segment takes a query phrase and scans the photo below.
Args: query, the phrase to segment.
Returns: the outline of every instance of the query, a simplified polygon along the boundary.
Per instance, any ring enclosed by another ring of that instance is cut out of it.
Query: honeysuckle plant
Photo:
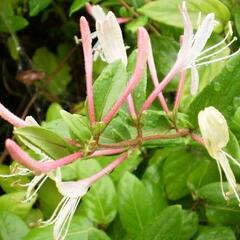
[[[17,171],[8,175],[1,174],[1,179],[25,175],[35,175],[29,183],[16,183],[21,187],[27,187],[22,203],[26,204],[36,196],[47,181],[52,181],[60,195],[60,200],[49,219],[36,221],[40,228],[44,228],[53,224],[53,236],[55,240],[70,239],[71,223],[76,212],[87,211],[84,203],[92,206],[92,193],[101,181],[108,180],[108,187],[102,195],[111,190],[114,197],[116,183],[122,195],[118,197],[121,225],[132,240],[152,239],[160,233],[162,240],[165,234],[159,230],[168,218],[175,214],[181,225],[178,229],[178,234],[171,239],[184,233],[185,212],[177,206],[169,207],[157,218],[158,213],[152,207],[162,210],[168,203],[162,200],[164,193],[160,197],[158,182],[162,183],[172,177],[171,164],[176,164],[180,171],[182,167],[188,169],[190,175],[183,189],[176,193],[169,187],[166,191],[170,200],[175,201],[189,193],[187,188],[194,189],[192,193],[193,199],[198,198],[199,201],[193,204],[191,211],[195,210],[207,194],[194,186],[198,184],[202,186],[202,177],[192,180],[193,167],[201,167],[206,157],[211,164],[205,149],[211,158],[215,159],[220,175],[220,186],[222,195],[226,201],[235,197],[240,202],[237,180],[233,168],[240,165],[227,147],[231,142],[228,124],[224,116],[210,100],[202,102],[210,88],[198,94],[189,107],[197,111],[181,113],[180,104],[187,72],[190,68],[191,78],[190,94],[197,95],[200,79],[197,67],[225,60],[239,54],[238,50],[229,55],[215,59],[206,60],[224,51],[234,42],[235,38],[225,45],[231,33],[231,28],[223,40],[203,50],[214,31],[215,13],[208,13],[198,27],[195,33],[187,9],[186,2],[182,2],[180,10],[183,19],[184,31],[180,39],[180,46],[175,62],[161,82],[157,72],[151,39],[145,27],[138,27],[136,34],[137,48],[128,56],[119,23],[131,21],[133,18],[117,18],[112,11],[105,13],[101,7],[86,4],[87,11],[92,15],[95,21],[95,29],[91,30],[85,17],[81,16],[79,22],[84,60],[86,87],[85,114],[73,114],[63,110],[58,111],[63,128],[69,134],[65,136],[53,127],[54,131],[37,122],[30,116],[23,120],[0,104],[0,116],[13,126],[14,139],[6,139],[5,146],[12,159],[17,162]],[[131,162],[134,154],[141,152],[143,156],[147,155],[157,147],[156,155],[162,155],[163,159],[154,155],[149,162],[153,162],[142,175],[142,182],[126,171],[134,171],[139,163]],[[92,172],[89,165],[80,176],[69,179],[63,173],[69,167],[81,171],[81,165],[94,159],[99,159],[99,169]],[[99,218],[89,214],[102,231],[106,233],[110,222],[116,218],[118,208],[105,216],[103,208]],[[181,75],[172,105],[164,95],[166,88],[177,75]],[[129,194],[134,194],[135,207],[145,212],[146,225],[142,223],[143,218],[141,213],[137,213],[138,219],[131,225],[128,214],[134,207],[128,207],[132,198]],[[107,65],[95,80],[93,78],[94,62],[98,53]],[[164,175],[164,181],[155,171],[165,158],[168,165],[163,167],[163,171],[170,169],[170,173]],[[146,95],[148,74],[154,84]],[[117,202],[113,196],[106,204],[113,205]],[[228,183],[223,183],[222,171],[224,172]],[[192,162],[185,165],[185,154]],[[187,237],[181,239],[191,239],[197,231]],[[152,104],[157,97],[160,104]],[[99,205],[102,197],[97,195]],[[123,191],[124,187],[133,191]],[[161,201],[161,206],[154,204]],[[225,104],[219,109],[223,111]],[[98,42],[93,46],[94,39]],[[126,209],[121,209],[121,203]],[[224,186],[228,185],[228,192]],[[150,228],[151,224],[157,228]],[[214,53],[207,54],[216,49]],[[109,176],[115,180],[115,184]],[[210,179],[205,183],[211,183]],[[109,239],[104,235],[104,239]]]

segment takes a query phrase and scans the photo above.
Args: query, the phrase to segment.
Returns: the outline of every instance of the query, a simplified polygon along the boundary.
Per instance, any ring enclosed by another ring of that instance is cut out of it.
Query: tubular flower
[[[230,155],[223,151],[223,149],[227,144],[229,140],[229,132],[227,123],[224,117],[216,108],[212,107],[208,107],[201,111],[200,110],[198,117],[198,121],[200,129],[204,142],[206,148],[210,156],[216,160],[218,168],[220,173],[221,183],[222,192],[224,197],[227,198],[224,192],[222,184],[222,177],[221,168],[224,173],[229,184],[230,192],[233,191],[235,195],[240,203],[240,199],[237,190],[238,186],[237,185],[236,180],[231,168],[227,157],[229,157],[235,164],[240,165],[237,160],[233,159]]]
[[[110,11],[106,16],[104,19],[100,18],[96,20],[96,26],[97,36],[101,47],[105,58],[108,63],[109,63],[113,62],[118,59],[121,59],[124,65],[126,66],[127,64],[127,58],[126,49],[123,40],[121,29],[114,14]]]
[[[228,56],[212,60],[201,62],[200,61],[207,59],[213,56],[218,54],[224,50],[236,40],[235,38],[225,46],[221,49],[217,51],[206,56],[202,57],[201,56],[223,44],[231,33],[231,29],[223,40],[207,49],[203,50],[207,42],[213,31],[214,27],[215,17],[214,13],[211,13],[206,16],[198,28],[195,34],[193,34],[193,29],[186,6],[186,2],[184,1],[180,10],[182,14],[184,22],[184,33],[182,46],[181,46],[175,66],[179,69],[186,69],[191,68],[191,76],[192,80],[191,87],[191,94],[195,94],[197,93],[199,78],[197,67],[203,65],[223,60],[231,57],[234,55],[238,54],[240,50],[239,50]]]
[[[57,174],[55,178],[56,185],[58,189],[58,190],[63,196],[62,200],[59,203],[49,220],[42,222],[42,227],[45,227],[51,224],[54,224],[53,234],[55,240],[64,240],[68,232],[70,225],[72,219],[79,203],[81,199],[87,192],[91,184],[87,179],[85,180],[63,182],[62,183],[60,170],[57,170]]]

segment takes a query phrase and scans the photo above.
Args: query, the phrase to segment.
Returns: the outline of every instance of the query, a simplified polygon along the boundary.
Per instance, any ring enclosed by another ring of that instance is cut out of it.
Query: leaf
[[[71,6],[70,5],[69,16],[70,16],[74,13],[82,8],[87,1],[88,3],[88,0],[74,0]]]
[[[105,176],[99,180],[95,183],[92,186],[88,192],[83,198],[83,203],[81,206],[84,210],[89,219],[99,224],[107,224],[111,222],[115,218],[116,214],[117,206],[116,200],[117,197],[115,187],[112,180],[109,176]],[[77,166],[77,170],[79,175],[79,179],[85,178],[97,173],[101,168],[99,164],[93,159],[88,160],[80,161]]]
[[[194,235],[197,232],[198,228],[198,215],[194,212],[190,212],[186,210],[183,210],[182,213],[182,224],[181,231],[179,235],[179,239],[177,240],[190,240]]]
[[[138,234],[139,235],[137,239],[138,240],[175,240],[177,235],[178,236],[179,236],[181,228],[182,222],[181,224],[182,211],[181,207],[178,205],[175,205],[168,207],[162,211],[158,217],[154,219],[154,221],[144,227],[143,231]]]
[[[86,218],[84,217],[83,217],[78,216],[74,217],[71,223],[68,233],[65,240],[110,240],[106,233],[95,228],[91,222]],[[51,226],[44,228],[36,228],[31,231],[24,240],[54,240],[53,235],[53,228],[54,227]]]
[[[212,182],[215,182],[219,180],[219,173],[217,168],[217,164],[215,160],[213,159],[207,159],[206,157],[202,157],[201,163],[200,161],[198,165],[198,167],[197,165],[190,174],[187,180],[187,185],[191,191],[195,191],[195,192],[201,187]]]
[[[134,150],[136,151],[131,152],[125,160],[112,171],[109,175],[115,182],[118,182],[126,172],[131,172],[137,169],[137,167],[143,159],[143,158],[140,151],[138,150]],[[96,159],[101,166],[104,167],[105,167],[116,159],[119,156],[114,155],[112,156],[101,156],[96,158]]]
[[[97,121],[101,121],[106,115],[119,98],[121,95],[127,84],[127,76],[126,69],[121,60],[117,60],[106,67],[94,83],[93,87],[94,97],[94,103],[96,119]]]
[[[15,129],[14,133],[20,136],[36,146],[52,158],[54,159],[58,159],[70,154],[70,152],[68,149],[69,144],[62,138],[54,133],[40,127],[37,127],[33,126],[31,127],[27,127]]]
[[[143,175],[142,180],[145,185],[152,200],[152,205],[155,211],[154,212],[155,215],[159,215],[159,214],[163,209],[167,207],[167,205],[168,205],[165,197],[165,193],[163,187],[163,180],[162,167],[157,164],[153,164],[149,166],[148,166]]]
[[[3,178],[5,177],[0,177],[0,185],[3,190],[7,193],[19,191],[24,191],[25,189],[25,187],[19,186],[17,183],[25,184],[29,182],[29,181],[28,177],[18,175],[20,176],[9,177]],[[10,174],[10,171],[9,166],[1,164],[0,165],[0,175],[6,175]]]
[[[136,88],[133,90],[132,95],[136,112],[138,113],[138,112],[144,103],[146,99],[147,78],[147,71],[145,71]],[[130,79],[135,69],[136,63],[136,56],[137,50],[133,51],[129,57],[128,62],[127,68],[128,78]],[[127,106],[127,109],[129,112],[128,108]]]
[[[221,191],[221,188],[220,183],[212,183],[202,187],[198,192],[199,193],[199,197],[205,200],[206,215],[209,222],[215,224],[237,224],[240,220],[240,214],[239,203],[234,194],[230,193],[229,200],[225,200]],[[223,183],[223,187],[225,192],[229,191],[228,187],[227,183]]]
[[[57,206],[59,202],[62,198],[62,196],[57,190],[55,182],[51,180],[48,178],[45,182],[41,187],[38,193],[38,198],[41,208],[41,210],[45,218],[50,218],[53,212]]]
[[[120,117],[116,117],[110,122],[104,131],[102,135],[101,133],[100,142],[103,143],[108,144],[115,143],[127,140],[132,139],[130,126],[125,123]]]
[[[170,200],[176,200],[181,198],[189,194],[189,190],[187,187],[187,180],[189,176],[201,160],[201,155],[199,156],[198,157],[197,152],[192,151],[194,152],[187,151],[183,148],[175,148],[169,155],[165,162],[164,161],[163,170],[163,176],[167,195]]]
[[[150,34],[153,53],[156,69],[159,77],[161,76],[165,76],[169,71],[175,62],[180,47],[178,42],[168,37],[164,36],[157,36],[152,34],[151,36]],[[177,83],[177,81],[175,81],[175,86]]]
[[[22,191],[20,192],[14,192],[6,194],[3,194],[0,198],[0,209],[9,211],[23,218],[24,217],[26,216],[35,202],[36,201],[36,197],[35,197],[30,201],[26,203],[22,203],[23,200],[25,200],[26,191]]]
[[[37,14],[42,11],[46,8],[51,4],[52,0],[30,0],[29,3],[30,13],[28,14],[32,17],[33,16],[39,15]]]
[[[89,123],[87,117],[77,114],[73,114],[66,112],[68,111],[61,110],[60,113],[64,121],[69,127],[73,133],[81,142],[86,143],[91,137],[91,133],[89,127]]]
[[[50,103],[52,104],[48,107],[46,115],[46,122],[49,122],[54,120],[61,119],[60,109],[61,110],[62,110],[62,106],[56,102],[52,103]]]
[[[0,11],[0,30],[1,32],[12,33],[16,32],[24,28],[29,24],[27,20],[24,17],[20,16],[4,16]]]
[[[235,99],[238,98],[240,90],[240,84],[239,80],[240,76],[239,68],[240,64],[240,55],[238,55],[229,60],[219,75],[218,75],[200,92],[192,102],[189,107],[188,111],[190,118],[191,122],[196,125],[197,123],[197,118],[199,111],[203,109],[208,106],[213,106],[217,108],[227,119],[232,117],[235,111],[238,106],[234,105]]]
[[[157,1],[149,2],[139,9],[137,11],[141,13],[154,20],[164,24],[171,25],[177,27],[183,27],[183,21],[182,16],[179,10],[179,6],[181,6],[182,2],[181,0],[171,0],[167,1],[163,0],[159,0]],[[192,22],[195,29],[197,26],[197,21],[199,12],[201,12],[205,15],[209,13],[214,13],[216,17],[218,28],[222,30],[223,26],[222,23],[226,23],[230,17],[230,13],[227,7],[218,0],[204,0],[198,1],[192,0],[188,0],[186,5],[190,16],[191,20],[195,20]]]
[[[11,56],[14,60],[17,60],[19,57],[18,44],[16,43],[19,43],[15,41],[17,40],[15,39],[11,36],[10,36],[7,41],[7,45],[9,49]]]
[[[40,48],[35,51],[33,58],[33,62],[35,67],[37,71],[44,72],[50,74],[51,74],[56,71],[56,70],[59,66],[59,62],[56,56],[52,53],[46,48]],[[70,68],[66,63],[57,73],[51,76],[51,80],[47,86],[46,88],[50,94],[57,95],[59,95],[63,93],[66,89],[69,82],[71,81]],[[49,80],[45,78],[41,80],[44,81]]]
[[[14,214],[7,211],[1,210],[0,211],[0,239],[3,240],[21,240],[25,239],[24,237],[26,236],[29,231],[28,227],[27,226],[22,220],[20,217]]]
[[[197,237],[196,236],[196,240],[232,240],[236,240],[236,238],[233,231],[230,228],[222,226],[218,226],[214,227],[205,226],[203,227],[202,227]]]
[[[144,226],[151,221],[153,216],[154,212],[148,192],[146,188],[142,182],[133,175],[129,173],[126,173],[119,182],[118,191],[119,197],[118,204],[119,213],[122,224],[124,228],[127,232],[132,238],[138,236],[139,232],[143,230]]]

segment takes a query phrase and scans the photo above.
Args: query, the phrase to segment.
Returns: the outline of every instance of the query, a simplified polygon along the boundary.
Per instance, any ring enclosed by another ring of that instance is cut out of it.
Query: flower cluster
[[[112,12],[104,13],[103,9],[98,6],[87,5],[88,10],[96,21],[96,32],[91,33],[87,20],[83,17],[80,18],[81,41],[84,55],[86,78],[87,105],[91,138],[83,144],[66,138],[62,140],[75,147],[75,152],[59,159],[54,159],[36,146],[19,135],[18,140],[41,157],[41,161],[36,161],[13,140],[7,139],[5,145],[12,158],[24,167],[18,167],[18,172],[2,177],[8,177],[32,173],[36,175],[30,183],[22,186],[27,186],[26,201],[31,200],[48,177],[55,181],[58,191],[64,196],[49,220],[41,222],[43,227],[54,223],[54,239],[63,240],[66,236],[73,216],[81,199],[85,195],[92,184],[113,170],[127,158],[131,151],[139,147],[143,142],[156,139],[174,138],[190,136],[204,145],[212,158],[216,160],[222,179],[221,169],[223,169],[230,187],[240,202],[237,190],[237,184],[227,158],[231,159],[238,165],[240,164],[223,150],[229,140],[228,126],[222,114],[213,107],[209,107],[199,113],[199,125],[203,139],[192,133],[192,129],[184,129],[177,126],[175,122],[170,133],[166,134],[158,134],[150,136],[144,136],[141,128],[142,124],[141,117],[158,96],[161,105],[167,116],[172,115],[162,92],[175,76],[180,74],[180,80],[173,111],[178,110],[187,69],[191,69],[192,82],[191,87],[191,94],[197,93],[199,79],[197,67],[229,58],[234,55],[238,54],[239,50],[231,55],[210,61],[202,61],[221,52],[232,43],[232,41],[220,50],[206,56],[205,54],[224,43],[228,37],[230,33],[219,43],[207,49],[203,50],[214,29],[214,13],[208,14],[198,28],[195,35],[187,10],[185,1],[180,8],[184,23],[184,31],[179,52],[175,63],[164,79],[159,83],[152,52],[151,42],[147,31],[142,27],[138,28],[137,47],[137,54],[135,67],[125,89],[109,111],[100,121],[96,119],[92,73],[93,61],[99,54],[104,61],[110,64],[119,59],[126,69],[128,62],[126,48],[123,39],[119,21]],[[108,155],[117,155],[115,160],[93,176],[76,181],[64,182],[61,175],[61,166],[68,164],[80,158],[87,158]],[[125,101],[127,102],[132,122],[136,125],[137,132],[136,137],[126,141],[109,144],[100,143],[101,135],[117,114]],[[155,88],[140,109],[137,109],[132,94],[143,76],[147,65]],[[20,119],[0,104],[0,116],[16,128],[29,127],[33,126],[41,128],[32,117],[28,117],[24,120]],[[97,43],[92,47],[92,38],[97,38]],[[36,186],[36,191],[32,192]]]

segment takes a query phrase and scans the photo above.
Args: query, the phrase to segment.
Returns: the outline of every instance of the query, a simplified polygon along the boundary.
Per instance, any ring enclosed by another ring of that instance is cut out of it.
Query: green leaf
[[[130,22],[126,24],[126,30],[133,32],[131,33],[136,33],[139,27],[144,27],[148,22],[148,18],[144,16],[140,16],[139,18],[131,20]]]
[[[238,55],[229,60],[219,75],[214,78],[196,97],[192,102],[190,106],[188,111],[190,118],[191,122],[196,125],[197,123],[197,118],[199,111],[203,109],[208,106],[213,106],[217,108],[227,119],[233,116],[236,109],[239,105],[235,106],[235,99],[238,98],[240,89],[240,81],[239,83],[240,73],[239,69],[240,65],[240,55]]]
[[[131,127],[124,122],[120,117],[116,117],[110,122],[104,131],[100,138],[100,142],[102,143],[109,144],[123,141],[127,140],[132,139],[131,133],[130,130]]]
[[[46,122],[49,122],[54,120],[61,119],[60,109],[61,110],[62,110],[62,106],[56,102],[52,103],[50,103],[52,104],[48,107],[46,115]]]
[[[154,58],[155,63],[158,76],[165,76],[169,71],[175,62],[180,47],[178,42],[172,39],[165,36],[157,36],[152,34],[151,36],[150,34]],[[177,81],[175,81],[175,86],[177,83]]]
[[[134,103],[135,109],[138,112],[144,103],[146,99],[147,78],[147,71],[145,71],[136,88],[133,90],[132,95]],[[135,69],[136,61],[136,54],[137,50],[133,51],[129,57],[128,62],[127,68],[128,78],[130,79]],[[129,111],[127,105],[127,111]]]
[[[199,162],[198,167],[197,165],[190,174],[187,180],[187,185],[191,191],[195,191],[195,192],[201,187],[212,182],[215,182],[219,180],[219,173],[217,168],[217,164],[215,160],[213,159],[207,159],[207,158],[203,156],[201,162]]]
[[[142,180],[145,185],[152,200],[152,205],[154,209],[155,215],[158,215],[166,206],[167,208],[167,203],[163,187],[163,181],[162,166],[158,164],[152,164],[154,165],[150,165],[145,171]]]
[[[71,139],[73,138],[72,133],[69,128],[67,124],[61,119],[57,119],[50,122],[42,122],[41,125],[44,129],[48,130],[60,136],[61,137]]]
[[[50,218],[53,212],[57,206],[59,202],[62,198],[62,196],[57,190],[55,182],[49,179],[42,185],[38,193],[38,199],[40,203],[41,209],[45,218]]]
[[[97,121],[101,121],[106,115],[119,98],[121,95],[127,84],[127,76],[126,69],[121,60],[117,60],[106,67],[94,83],[93,89],[94,95],[94,102],[96,118]]]
[[[138,150],[134,150],[136,151],[131,152],[131,155],[129,151],[129,156],[108,175],[116,182],[118,182],[126,172],[131,172],[137,169],[137,167],[139,164],[143,159],[143,158],[140,151]],[[96,158],[96,159],[102,167],[104,167],[114,161],[117,157],[118,156],[114,155],[112,156],[101,156]]]
[[[227,224],[225,225],[233,224],[237,224],[240,220],[240,214],[239,203],[234,194],[230,193],[229,200],[225,200],[221,191],[221,188],[220,183],[212,183],[207,185],[206,185],[199,189],[199,197],[205,200],[206,215],[209,222],[215,224]],[[228,185],[227,183],[223,183],[224,193],[228,192]]]
[[[29,182],[29,180],[26,176],[22,176],[18,175],[20,176],[9,177],[3,178],[5,177],[0,177],[0,185],[3,190],[7,193],[19,191],[24,191],[25,189],[25,187],[19,186],[20,185],[16,183],[18,183],[25,184]],[[11,174],[10,171],[9,166],[0,164],[0,175],[7,175]]]
[[[71,223],[68,233],[65,240],[110,240],[106,233],[95,228],[91,222],[86,218],[84,217],[83,217],[78,216],[74,217]],[[44,228],[36,228],[31,231],[24,240],[54,240],[53,235],[53,228],[54,227],[51,226]]]
[[[62,138],[54,133],[40,127],[36,127],[35,126],[31,127],[27,127],[15,129],[14,133],[24,139],[31,143],[40,149],[52,158],[54,159],[58,159],[70,154],[70,152],[68,149],[69,144]]]
[[[83,203],[81,206],[84,210],[89,219],[99,224],[107,224],[111,222],[115,218],[117,211],[117,205],[116,200],[117,197],[115,187],[112,180],[109,176],[105,176],[99,180],[95,183],[92,186],[88,192],[83,198]],[[95,160],[91,159],[89,160],[80,161],[77,166],[77,170],[79,175],[79,179],[83,179],[97,173],[101,168],[99,164]]]
[[[214,227],[213,227],[206,226],[202,227],[197,237],[196,236],[196,240],[236,240],[236,238],[233,231],[230,228],[222,226],[218,226]]]
[[[181,0],[171,0],[167,1],[163,0],[159,0],[157,1],[153,1],[146,4],[138,10],[141,13],[154,20],[164,24],[171,25],[177,27],[183,27],[183,21],[182,16],[179,10],[179,6],[181,6],[182,2]],[[195,29],[197,26],[198,15],[200,11],[205,15],[209,13],[214,13],[216,17],[218,28],[222,29],[222,23],[226,23],[230,17],[230,13],[227,7],[218,0],[203,0],[199,1],[191,0],[187,0],[187,7],[191,20],[193,20],[193,25]]]
[[[71,6],[69,12],[69,16],[70,16],[74,13],[82,8],[87,1],[88,3],[88,0],[74,0],[74,1]]]
[[[193,151],[191,152],[186,151],[186,149],[182,148],[175,148],[169,155],[165,162],[164,161],[163,170],[163,174],[166,191],[167,195],[170,200],[176,200],[181,198],[189,194],[189,190],[187,187],[187,180],[189,176],[202,159],[202,156]]]
[[[197,232],[198,228],[198,215],[194,212],[190,212],[186,210],[183,210],[182,213],[182,224],[181,231],[179,235],[179,239],[177,240],[190,240],[194,235]]]
[[[2,195],[0,198],[0,209],[9,211],[23,218],[24,217],[27,215],[30,210],[32,206],[35,202],[36,201],[36,197],[35,197],[28,202],[26,203],[21,202],[26,199],[25,198],[26,192],[24,191],[20,191],[22,192],[14,192]]]
[[[119,205],[118,207],[121,220],[123,227],[132,238],[138,236],[139,232],[143,230],[144,226],[151,221],[154,214],[154,209],[152,206],[150,198],[147,190],[143,183],[133,175],[127,172],[121,179],[119,183],[118,189],[119,199],[118,201]]]
[[[29,24],[27,20],[24,17],[20,16],[4,16],[0,11],[0,31],[8,33],[13,33],[20,30],[24,28]]]
[[[75,136],[82,142],[86,143],[91,137],[91,133],[89,129],[89,123],[87,117],[77,114],[73,114],[66,112],[68,111],[61,110],[60,113],[64,121],[69,127]]]
[[[33,61],[34,65],[37,71],[44,72],[48,74],[50,74],[54,72],[59,66],[59,62],[57,57],[46,48],[39,48],[39,50],[38,48],[34,54],[33,59]],[[51,75],[51,80],[49,83],[46,88],[50,94],[57,95],[59,95],[63,93],[66,89],[69,82],[71,81],[70,68],[66,63],[57,73],[52,76]],[[45,78],[41,80],[43,81],[47,81],[49,80]]]
[[[29,230],[27,226],[22,220],[19,216],[14,215],[14,214],[7,211],[1,210],[0,211],[0,239],[3,240],[22,240],[26,239],[24,237],[28,234]]]
[[[138,237],[137,240],[167,240],[175,240],[177,235],[178,237],[179,235],[181,230],[181,226],[182,211],[181,207],[178,205],[175,205],[168,207],[162,211],[158,217],[154,219],[154,221],[147,225],[145,227],[142,232],[140,232]]]
[[[30,0],[29,3],[30,12],[29,15],[32,16],[36,16],[36,15],[47,7],[49,6],[49,4],[53,1],[51,0]]]
[[[8,38],[7,43],[11,56],[14,60],[17,60],[19,57],[18,45],[15,39],[11,36],[11,37]]]

